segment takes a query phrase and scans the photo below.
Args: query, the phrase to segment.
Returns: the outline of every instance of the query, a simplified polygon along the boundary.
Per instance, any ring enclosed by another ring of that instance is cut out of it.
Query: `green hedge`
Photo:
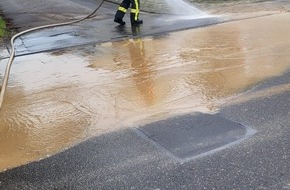
[[[6,24],[4,20],[0,17],[0,37],[4,36],[6,33]]]

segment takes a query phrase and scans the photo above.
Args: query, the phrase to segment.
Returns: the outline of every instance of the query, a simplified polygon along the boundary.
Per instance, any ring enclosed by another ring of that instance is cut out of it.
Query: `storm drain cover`
[[[164,149],[174,156],[183,161],[189,160],[212,153],[238,143],[248,138],[254,134],[255,130],[217,115],[199,113],[194,115],[185,115],[166,120],[156,122],[137,128],[136,132],[144,138],[155,144],[159,148]]]

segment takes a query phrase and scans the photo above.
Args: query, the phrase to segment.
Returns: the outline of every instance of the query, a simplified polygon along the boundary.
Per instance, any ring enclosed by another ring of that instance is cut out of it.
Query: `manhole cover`
[[[234,144],[236,144],[252,136],[256,131],[250,128],[216,115],[212,115],[199,113],[195,115],[188,115],[177,117],[170,119],[156,122],[137,128],[136,132],[156,145],[157,147],[162,148],[169,152],[183,162],[189,160],[226,148]]]

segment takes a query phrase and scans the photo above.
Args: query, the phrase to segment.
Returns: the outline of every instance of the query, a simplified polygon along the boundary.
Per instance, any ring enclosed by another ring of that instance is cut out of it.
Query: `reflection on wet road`
[[[117,42],[47,54],[38,54],[16,58],[10,78],[10,84],[3,109],[0,113],[0,171],[12,167],[53,154],[87,138],[96,135],[127,127],[165,118],[171,116],[194,111],[205,112],[215,112],[222,106],[220,102],[257,84],[262,81],[271,77],[280,75],[290,67],[290,36],[288,35],[290,18],[288,13],[274,16],[218,25],[206,28],[185,31],[151,38],[133,39]],[[0,65],[0,69],[2,74],[4,67],[3,60]]]

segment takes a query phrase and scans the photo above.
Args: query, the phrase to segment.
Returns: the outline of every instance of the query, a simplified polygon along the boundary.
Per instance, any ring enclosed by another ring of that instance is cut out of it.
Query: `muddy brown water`
[[[16,58],[11,74],[9,86],[3,109],[0,113],[0,171],[17,166],[52,155],[76,144],[90,137],[142,124],[180,114],[198,111],[210,113],[218,111],[230,98],[242,93],[266,79],[280,75],[289,70],[290,64],[290,13],[282,13],[276,15],[222,24],[210,27],[178,32],[158,37],[126,40],[120,42],[108,43],[80,49],[75,49],[59,52],[37,54]],[[240,97],[242,101],[290,90],[289,83],[274,89],[260,91],[257,96]],[[2,74],[7,60],[1,60],[0,69]],[[232,103],[238,102],[239,96]]]

